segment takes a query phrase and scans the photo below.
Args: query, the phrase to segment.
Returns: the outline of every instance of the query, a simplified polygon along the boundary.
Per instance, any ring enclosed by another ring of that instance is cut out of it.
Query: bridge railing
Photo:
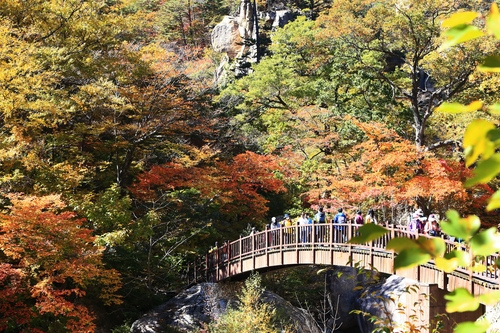
[[[372,252],[392,252],[386,249],[390,240],[396,237],[405,237],[413,239],[420,237],[432,237],[410,231],[404,226],[397,226],[391,225],[386,228],[391,232],[367,244],[348,244],[348,240],[355,236],[360,225],[349,223],[344,224],[322,223],[309,225],[296,225],[274,229],[269,229],[259,232],[255,232],[250,235],[224,244],[208,251],[204,259],[196,266],[196,281],[205,280],[217,280],[216,277],[210,276],[211,272],[218,271],[218,267],[225,266],[235,260],[240,260],[246,257],[258,255],[268,251],[287,251],[300,248],[302,250],[309,248],[326,248],[339,247],[344,250],[363,249]],[[474,277],[498,283],[500,273],[495,263],[498,259],[498,254],[478,259],[475,265],[480,268],[482,264],[484,269],[473,273],[462,268],[465,274],[469,274],[470,280]],[[446,252],[450,252],[458,248],[463,249],[463,244],[450,239],[446,239]]]

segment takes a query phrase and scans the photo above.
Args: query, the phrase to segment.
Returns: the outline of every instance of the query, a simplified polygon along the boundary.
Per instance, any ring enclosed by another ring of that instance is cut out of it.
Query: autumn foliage
[[[473,195],[464,188],[463,182],[466,177],[470,176],[470,172],[461,161],[446,160],[429,151],[419,151],[413,142],[404,139],[383,124],[374,122],[368,123],[363,123],[353,119],[349,119],[366,135],[366,140],[354,147],[352,157],[345,165],[338,168],[323,171],[324,186],[319,190],[311,191],[311,197],[316,198],[321,197],[321,191],[328,191],[332,200],[337,204],[344,204],[350,206],[358,207],[363,204],[375,207],[392,207],[403,204],[413,205],[414,201],[422,207],[443,211],[451,207],[464,207],[483,202],[489,193],[487,188],[482,189],[484,193],[477,191]],[[324,198],[323,202],[329,202],[328,198]]]
[[[212,165],[198,166],[184,166],[178,163],[170,163],[160,166],[155,166],[148,172],[139,177],[139,182],[133,186],[132,191],[141,199],[150,201],[159,199],[163,193],[185,188],[193,188],[198,191],[200,199],[212,202],[224,214],[229,218],[238,218],[251,217],[257,219],[264,217],[268,209],[266,200],[262,194],[266,192],[278,193],[285,191],[283,180],[276,177],[281,168],[273,156],[266,156],[247,151],[234,157],[231,161],[216,161]]]
[[[0,215],[0,256],[2,260],[0,278],[0,330],[14,328],[20,332],[46,332],[58,324],[69,332],[92,332],[95,327],[93,322],[94,316],[82,301],[89,290],[98,293],[103,303],[108,305],[120,303],[121,299],[115,295],[120,286],[120,278],[116,271],[105,268],[102,262],[102,250],[93,245],[94,238],[89,230],[83,226],[84,220],[77,218],[74,212],[68,211],[63,201],[57,196],[36,197],[32,196],[9,195],[11,204],[5,212]]]

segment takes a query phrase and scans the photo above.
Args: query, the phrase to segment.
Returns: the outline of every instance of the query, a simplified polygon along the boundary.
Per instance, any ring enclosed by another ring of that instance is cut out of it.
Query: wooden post
[[[227,259],[226,266],[227,264],[226,274],[226,278],[229,277],[230,277],[231,272],[230,268],[231,256],[231,244],[228,240],[226,244],[227,248],[227,251],[226,256],[227,254]]]
[[[347,240],[350,240],[352,236],[352,223],[350,222],[348,222],[346,227],[345,225],[344,228],[347,228]],[[351,261],[351,265],[353,265],[352,254],[352,248],[351,244],[347,244],[348,248],[349,258],[350,263]],[[342,237],[344,236],[343,234]]]
[[[242,262],[242,236],[240,233],[239,242],[239,259],[240,273],[244,272],[243,271]]]
[[[391,250],[392,268],[392,273],[395,274],[395,255],[394,250]],[[391,224],[391,240],[395,238],[395,225],[393,224]]]
[[[215,282],[218,282],[219,280],[219,253],[218,242],[215,242],[215,249],[214,251],[215,255],[216,271],[215,278]]]
[[[269,267],[269,251],[268,253],[269,241],[270,237],[272,237],[272,232],[271,234],[270,227],[269,229],[266,225],[265,242],[265,247],[266,263],[266,267]]]
[[[294,225],[295,237],[295,242],[296,260],[297,265],[299,262],[299,241],[300,231],[300,227],[297,223]]]

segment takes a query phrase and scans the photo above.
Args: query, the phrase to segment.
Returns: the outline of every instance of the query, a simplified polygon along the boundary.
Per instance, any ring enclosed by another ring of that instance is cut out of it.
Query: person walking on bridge
[[[347,241],[346,240],[345,233],[345,226],[341,225],[342,226],[335,226],[334,231],[334,242],[338,243]],[[343,209],[339,208],[337,213],[334,218],[334,224],[343,224],[347,223],[347,218],[345,214],[343,213]]]
[[[315,216],[315,223],[317,224],[316,229],[316,238],[318,242],[322,242],[326,241],[326,228],[324,225],[326,221],[326,214],[323,210],[323,207],[319,206],[318,211]]]
[[[365,223],[372,223],[377,224],[377,219],[376,221],[374,210],[371,208],[370,208],[365,218]]]

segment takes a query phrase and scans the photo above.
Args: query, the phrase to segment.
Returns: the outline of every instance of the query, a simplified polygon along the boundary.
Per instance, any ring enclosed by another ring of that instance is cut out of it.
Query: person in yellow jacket
[[[284,219],[282,222],[282,226],[285,227],[284,234],[284,242],[285,244],[289,244],[292,242],[292,238],[293,228],[291,228],[293,224],[291,219],[289,215],[287,214],[284,215]]]

